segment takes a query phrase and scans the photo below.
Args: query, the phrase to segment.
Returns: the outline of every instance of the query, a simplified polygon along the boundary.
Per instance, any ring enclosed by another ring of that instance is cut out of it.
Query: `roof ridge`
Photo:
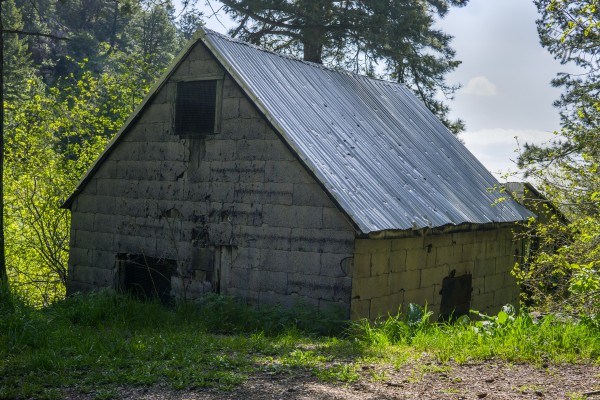
[[[279,53],[240,39],[229,36],[207,28],[200,28],[206,33],[234,43],[241,44],[260,51],[274,55],[278,57],[302,63],[309,66],[323,70],[339,73],[343,73],[348,75],[392,85],[406,88],[406,86],[400,82],[396,82],[381,78],[375,78],[341,68],[338,68],[305,60],[289,55]]]

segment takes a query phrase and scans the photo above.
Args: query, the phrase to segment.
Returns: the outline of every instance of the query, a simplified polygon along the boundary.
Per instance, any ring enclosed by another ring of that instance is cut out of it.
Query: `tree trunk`
[[[303,37],[302,41],[304,54],[303,55],[303,60],[321,64],[323,64],[322,57],[323,50],[324,46],[324,33],[321,29],[317,28],[305,28],[303,33]]]
[[[4,167],[4,44],[3,42],[4,28],[0,11],[0,285],[3,283],[8,284],[5,253],[4,236],[4,196],[3,187],[4,177],[3,173]],[[0,10],[2,9],[3,0],[0,0]]]
[[[2,22],[2,12],[1,14],[3,0],[0,0],[0,284],[8,284],[8,277],[6,273],[6,258],[4,254],[4,26]]]

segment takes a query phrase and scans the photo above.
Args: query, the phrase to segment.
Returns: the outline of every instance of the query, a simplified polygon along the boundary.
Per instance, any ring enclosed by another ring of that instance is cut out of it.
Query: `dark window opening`
[[[200,81],[178,82],[177,87],[176,116],[175,121],[175,133],[182,136],[195,136],[215,133],[215,129],[217,106],[217,80],[207,80],[205,81]]]
[[[458,277],[454,276],[455,272],[454,269],[449,275],[442,280],[442,288],[440,292],[441,296],[440,319],[446,321],[457,318],[464,315],[468,315],[470,310],[470,305],[472,290],[472,274],[466,274]]]
[[[171,303],[171,277],[176,273],[176,263],[174,260],[160,259],[138,255],[123,254],[118,256],[117,262],[120,276],[121,290],[134,296],[142,300],[152,300],[157,299],[164,304]]]

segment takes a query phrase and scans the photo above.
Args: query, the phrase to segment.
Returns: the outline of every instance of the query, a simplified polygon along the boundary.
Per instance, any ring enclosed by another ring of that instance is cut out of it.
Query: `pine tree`
[[[358,73],[389,78],[405,84],[415,92],[433,112],[445,122],[448,127],[456,133],[465,128],[461,121],[447,121],[448,107],[436,98],[440,92],[450,99],[458,87],[446,84],[444,77],[461,63],[454,59],[455,53],[449,45],[452,37],[433,27],[436,18],[443,18],[452,6],[464,6],[469,0],[300,0],[292,1],[270,0],[221,0],[227,13],[238,23],[230,34],[280,52],[302,56],[304,60],[349,69]]]
[[[24,95],[28,79],[35,78],[35,71],[26,40],[20,38],[18,34],[12,33],[4,33],[4,99],[9,102],[16,100]],[[4,0],[2,4],[2,16],[4,29],[15,31],[23,30],[23,24],[20,11],[16,6],[14,0]]]

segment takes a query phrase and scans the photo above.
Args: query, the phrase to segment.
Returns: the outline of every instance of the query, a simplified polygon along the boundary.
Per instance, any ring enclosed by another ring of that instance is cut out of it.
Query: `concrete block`
[[[394,273],[406,271],[406,258],[407,250],[395,250],[390,252],[390,271]]]
[[[461,262],[462,258],[462,245],[454,245],[452,246],[444,247],[440,247],[436,249],[436,259],[435,264],[438,265],[453,264]]]
[[[452,234],[452,241],[458,245],[471,244],[476,242],[477,237],[476,232],[456,232]]]
[[[336,208],[323,207],[323,227],[329,229],[339,229],[350,230],[354,228],[347,218],[341,211]]]
[[[270,139],[270,138],[263,141],[264,145],[264,151],[265,159],[272,160],[297,161],[297,156],[294,155],[280,138]]]
[[[223,98],[238,98],[243,96],[236,83],[227,75],[226,75],[224,80],[223,83]]]
[[[352,253],[354,242],[354,232],[324,229],[314,229],[292,228],[291,237],[291,249],[301,251],[311,251],[335,253]]]
[[[229,119],[227,120],[223,120],[221,126],[221,133],[224,139],[231,139],[235,140],[242,139],[264,139],[267,129],[266,123],[260,119],[248,119],[244,120],[240,119]]]
[[[205,147],[204,160],[209,161],[233,161],[237,160],[237,141],[233,140],[218,140],[215,138],[205,139]]]
[[[198,41],[197,43],[190,52],[186,58],[190,61],[210,61],[214,62],[214,58],[210,52],[206,48],[204,44]]]
[[[259,182],[239,182],[234,185],[234,200],[236,203],[257,204],[262,204],[262,202],[264,191],[264,184]],[[267,206],[263,206],[263,218],[266,211]]]
[[[479,245],[479,243],[472,243],[470,244],[464,244],[460,247],[462,247],[461,257],[461,261],[471,261],[476,259],[478,254],[478,249],[483,247],[484,248],[486,247],[484,246]]]
[[[434,300],[433,297],[433,287],[425,287],[423,288],[408,290],[404,291],[403,304],[403,309],[406,310],[406,308],[411,303],[423,306],[432,304]]]
[[[293,228],[311,228],[318,229],[322,227],[322,208],[309,206],[300,206],[296,205],[292,206],[284,205],[265,205],[263,208],[263,222],[270,226],[281,226]]]
[[[442,234],[438,235],[425,236],[424,240],[424,247],[432,246],[432,248],[452,246],[453,244],[452,234]]]
[[[333,204],[321,186],[315,183],[298,183],[298,180],[292,175],[289,180],[285,181],[294,182],[293,204],[298,205],[302,205],[324,207],[333,208]],[[307,181],[310,177],[303,171],[295,175],[302,175],[302,180]],[[301,166],[297,163],[289,163],[297,168]]]
[[[106,269],[110,269],[115,268],[116,262],[116,253],[109,251],[95,250],[90,251],[91,259],[91,265],[96,268]],[[88,259],[89,261],[89,255]]]
[[[240,112],[240,118],[248,119],[251,118],[259,118],[259,116],[258,112],[255,107],[246,97],[241,97],[240,100],[239,108]]]
[[[354,263],[354,269],[353,278],[359,278],[371,276],[371,253],[356,253],[354,257],[355,262]]]
[[[437,284],[441,284],[443,279],[448,275],[450,271],[448,266],[440,266],[436,267],[421,271],[421,276],[420,287],[430,287]]]
[[[77,198],[77,213],[99,213],[110,214],[114,213],[115,209],[115,197],[111,196],[97,195],[92,195],[80,194]]]
[[[264,140],[250,139],[241,139],[236,141],[236,150],[237,156],[239,160],[265,160],[269,158],[265,154],[266,146]]]
[[[407,271],[399,273],[393,273],[389,274],[388,279],[388,291],[390,294],[397,293],[403,291],[416,289],[421,287],[421,271],[414,270],[412,271]]]
[[[371,276],[383,275],[384,274],[389,274],[390,270],[390,252],[377,252],[372,254],[371,259]]]
[[[260,268],[261,262],[261,248],[242,247],[238,247],[233,250],[231,264],[232,262],[232,267],[245,269],[256,268]]]
[[[499,231],[498,229],[495,229],[491,230],[477,231],[476,236],[477,238],[477,242],[492,242],[497,241]]]
[[[287,294],[296,294],[309,297],[315,299],[324,299],[334,301],[348,301],[350,297],[350,279],[325,277],[317,275],[297,274],[290,274],[288,277],[288,283]]]
[[[494,305],[494,295],[493,291],[488,293],[485,293],[477,295],[473,295],[471,303],[471,308],[480,312],[488,312]]]
[[[73,270],[74,274],[73,278],[74,280],[87,283],[96,287],[108,288],[113,287],[114,275],[114,270],[110,269],[95,268],[90,266],[82,265],[75,265]]]
[[[221,115],[223,120],[238,118],[240,115],[240,97],[225,97],[223,98]]]
[[[210,166],[210,176],[212,182],[233,182],[231,183],[239,182],[240,178],[239,172],[235,165],[230,162],[226,161],[211,161]]]
[[[314,183],[314,179],[309,174],[297,161],[277,161],[267,160],[265,174],[265,182],[282,182],[305,183]],[[295,202],[295,204],[316,205],[320,204],[315,204],[299,203]],[[294,192],[295,196],[297,191],[295,187]]]
[[[95,214],[94,213],[76,212],[71,213],[71,228],[76,229],[81,229],[91,231],[93,230],[93,226]]]
[[[491,292],[496,291],[504,287],[504,278],[502,274],[498,274],[500,275],[486,275],[484,278],[484,282],[485,292]]]
[[[200,78],[204,76],[213,76],[223,72],[220,66],[214,61],[202,60],[195,61],[189,60],[189,75]]]
[[[485,288],[484,281],[485,281],[484,277],[478,277],[472,279],[473,296],[474,296],[485,293]]]
[[[371,299],[370,304],[370,311],[369,313],[370,319],[375,319],[379,317],[383,317],[384,318],[390,315],[396,315],[400,311],[403,301],[403,293],[398,293],[391,295],[385,296],[378,298]]]
[[[407,250],[406,259],[406,270],[418,270],[425,269],[427,265],[427,250],[422,248],[420,249],[411,249]]]
[[[247,290],[253,288],[249,285],[250,281],[250,274],[253,269],[247,268],[242,268],[232,267],[230,271],[230,288],[228,289],[234,288]],[[254,290],[258,290],[258,285],[252,289]]]
[[[293,183],[265,183],[263,187],[264,188],[263,201],[264,204],[272,204],[289,205],[293,204],[293,195],[294,187]]]
[[[486,242],[486,248],[485,253],[487,258],[497,257],[499,254],[499,248],[497,240],[492,242]]]
[[[134,180],[114,179],[97,179],[97,189],[98,195],[118,197],[127,197],[134,198],[138,197],[139,193],[139,182]]]
[[[240,174],[240,182],[251,183],[259,183],[262,185],[264,181],[265,171],[265,161],[256,160],[254,161],[237,161],[235,164]]]
[[[93,232],[82,230],[77,230],[75,238],[75,246],[79,248],[87,249],[104,250],[113,250],[113,242],[114,236],[110,233],[105,233]]]
[[[114,179],[118,177],[118,172],[117,168],[118,158],[114,158],[112,159],[106,160],[102,163],[100,165],[94,175],[94,179]]]
[[[258,274],[259,284],[259,291],[272,291],[283,295],[286,294],[288,285],[288,274],[284,272],[264,271],[257,270],[256,274]]]
[[[383,253],[390,254],[391,250],[391,240],[384,239],[380,240],[370,239],[355,239],[356,253],[366,253],[370,254],[377,253]]]
[[[511,271],[513,270],[515,264],[514,257],[510,256],[501,256],[496,258],[496,260],[495,273],[498,274]]]
[[[378,276],[374,276],[362,278],[354,278],[352,285],[352,298],[358,298],[362,300],[367,299],[371,299],[388,295],[388,275],[380,275]]]
[[[401,250],[420,249],[424,249],[424,239],[421,235],[416,237],[409,238],[395,239],[391,240],[391,250]]]
[[[215,181],[210,183],[210,200],[216,202],[229,203],[233,203],[235,198],[235,194],[234,185],[229,182],[221,182]]]
[[[484,277],[495,274],[496,266],[496,258],[487,258],[489,259],[477,260],[474,262],[473,275],[474,278],[480,277]]]
[[[92,256],[93,250],[85,248],[71,247],[69,251],[69,265],[93,265],[93,261]]]
[[[172,115],[173,108],[172,104],[164,103],[151,103],[147,109],[142,112],[142,116],[138,123],[141,124],[151,124],[169,122],[172,120],[173,113]]]
[[[268,248],[264,248],[261,252],[260,267],[270,271],[281,271],[290,273],[318,275],[320,270],[320,254],[313,252],[300,252],[280,250],[275,250]]]
[[[347,253],[342,254],[334,253],[320,253],[320,269],[319,274],[323,276],[334,277],[349,277],[353,276],[354,266],[354,257]]]
[[[261,226],[262,227],[243,227],[242,225],[236,233],[239,246],[252,247],[259,247],[268,248],[276,250],[290,250],[290,242],[291,232],[290,228]]]
[[[350,319],[354,321],[361,319],[370,319],[370,304],[371,300],[366,300],[352,299],[350,309]]]

